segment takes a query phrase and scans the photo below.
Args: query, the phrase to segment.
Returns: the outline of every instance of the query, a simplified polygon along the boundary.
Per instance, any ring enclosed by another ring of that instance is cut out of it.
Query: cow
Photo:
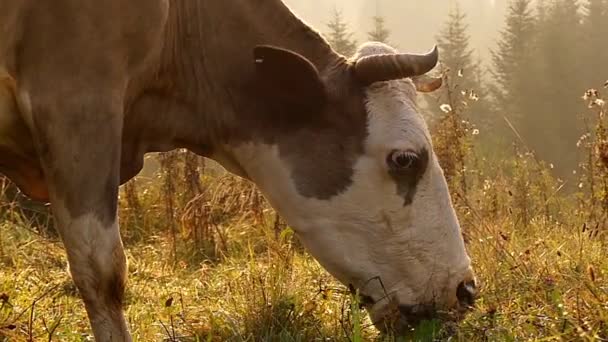
[[[335,52],[319,34],[294,15],[280,0],[53,0],[0,0],[0,171],[15,182],[22,192],[37,200],[50,202],[57,228],[65,247],[71,275],[82,297],[96,341],[131,341],[122,309],[127,267],[117,219],[118,187],[141,171],[144,153],[185,148],[221,163],[226,169],[255,183],[278,212],[287,220],[310,253],[337,279],[358,293],[376,325],[403,327],[447,309],[462,311],[473,304],[477,291],[475,278],[443,173],[433,150],[429,130],[416,105],[416,91],[434,91],[442,82],[425,75],[438,64],[437,48],[425,54],[406,54],[380,43],[366,43],[349,59]]]

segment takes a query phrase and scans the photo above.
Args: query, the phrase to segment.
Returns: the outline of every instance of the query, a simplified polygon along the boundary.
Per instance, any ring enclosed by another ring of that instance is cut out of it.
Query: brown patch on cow
[[[342,59],[337,59],[335,65],[320,76],[309,60],[300,55],[270,48],[265,54],[258,53],[255,57],[273,56],[265,58],[263,71],[255,75],[254,83],[263,84],[269,81],[276,85],[297,84],[299,91],[285,95],[281,92],[267,92],[267,88],[254,89],[255,98],[267,99],[263,107],[258,107],[256,111],[266,113],[257,117],[259,121],[266,121],[265,125],[256,124],[244,125],[241,129],[254,133],[252,140],[259,139],[266,143],[278,145],[280,158],[286,162],[297,190],[304,197],[327,200],[345,191],[352,183],[354,163],[364,151],[364,141],[367,135],[367,114],[364,103],[364,90],[354,78],[348,64]],[[260,68],[259,61],[255,60],[256,65]],[[299,102],[307,105],[293,105]]]
[[[288,50],[270,46],[259,46],[254,49],[254,58],[259,85],[264,89],[271,101],[276,101],[284,104],[290,107],[298,106],[303,107],[311,111],[319,110],[326,102],[326,97],[325,88],[316,67],[307,59],[301,55]]]
[[[351,83],[349,75],[345,69],[342,73],[334,76],[340,83],[334,85],[335,89],[341,89],[339,94],[333,93],[329,103],[317,118],[316,123],[305,126],[289,134],[283,135],[277,142],[281,157],[289,165],[292,178],[299,193],[305,197],[327,200],[346,191],[353,181],[354,165],[357,160],[364,152],[364,142],[367,136],[367,114],[364,103],[364,94],[362,88]]]

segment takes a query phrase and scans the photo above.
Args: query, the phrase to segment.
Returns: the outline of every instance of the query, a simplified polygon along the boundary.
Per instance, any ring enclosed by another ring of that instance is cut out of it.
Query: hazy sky
[[[326,31],[326,25],[334,8],[341,10],[355,32],[357,40],[362,43],[366,38],[366,32],[371,29],[371,17],[378,13],[386,18],[388,28],[393,32],[393,41],[401,51],[422,52],[432,47],[441,26],[445,21],[450,8],[455,4],[457,0],[299,0],[284,0],[300,17],[320,31]],[[489,48],[493,46],[497,33],[503,26],[503,17],[507,0],[459,0],[460,7],[467,13],[472,45],[481,56],[487,56]]]

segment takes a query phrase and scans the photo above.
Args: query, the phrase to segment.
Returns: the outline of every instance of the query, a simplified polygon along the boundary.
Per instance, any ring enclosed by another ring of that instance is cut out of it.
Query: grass
[[[524,224],[517,219],[518,211],[506,203],[495,218],[478,217],[474,210],[459,208],[470,254],[482,285],[482,292],[475,309],[461,323],[442,325],[439,321],[424,322],[409,334],[401,337],[379,336],[355,298],[320,267],[314,259],[304,252],[288,228],[277,232],[273,214],[263,205],[263,220],[250,215],[224,213],[216,227],[227,244],[207,255],[194,252],[182,231],[176,244],[177,256],[173,257],[173,236],[154,223],[148,233],[125,231],[125,242],[128,252],[130,278],[128,287],[126,313],[135,341],[368,341],[431,341],[436,340],[473,341],[570,340],[599,341],[608,337],[608,260],[605,256],[606,240],[602,233],[583,227],[573,213],[563,221],[537,214]],[[79,341],[92,339],[81,301],[66,271],[66,262],[60,241],[42,235],[22,220],[6,220],[0,226],[0,341]],[[504,196],[517,198],[510,188]],[[561,210],[574,213],[562,204]],[[496,196],[487,190],[485,196]]]
[[[582,164],[573,188],[552,176],[551,167],[537,160],[521,141],[512,156],[488,161],[475,152],[466,125],[454,130],[462,121],[458,112],[451,112],[435,127],[436,148],[446,170],[468,250],[482,289],[475,308],[460,323],[425,321],[404,336],[382,336],[376,331],[355,295],[332,278],[300,245],[295,237],[250,184],[205,167],[203,172],[196,158],[165,155],[160,158],[160,180],[141,179],[123,188],[121,196],[121,226],[129,263],[129,280],[126,298],[126,316],[135,341],[474,341],[608,341],[608,167],[605,107],[592,106],[598,95],[588,95],[594,115],[586,118],[588,133],[580,145],[588,160]],[[48,232],[44,213],[34,218],[12,201],[0,208],[3,220],[0,224],[0,341],[92,341],[84,307],[69,276],[61,243]]]

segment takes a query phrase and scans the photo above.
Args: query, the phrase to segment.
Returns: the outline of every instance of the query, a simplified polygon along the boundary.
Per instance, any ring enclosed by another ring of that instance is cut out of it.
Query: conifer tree
[[[466,23],[466,16],[457,5],[451,11],[446,22],[437,37],[438,46],[440,51],[440,61],[448,82],[431,97],[435,98],[430,100],[432,112],[437,116],[443,115],[440,105],[451,102],[455,105],[462,106],[466,103],[467,115],[475,124],[483,121],[489,111],[487,97],[481,83],[483,76],[483,70],[473,57],[473,51],[470,47],[469,42],[468,27]],[[458,111],[460,108],[452,108]]]
[[[529,96],[535,103],[529,107],[534,111],[523,118],[521,132],[531,148],[543,159],[554,164],[563,178],[569,175],[578,163],[576,144],[581,134],[580,125],[577,115],[581,110],[580,95],[585,90],[581,51],[582,44],[580,7],[577,0],[556,0],[539,5],[539,13],[543,15],[537,22],[537,50],[532,63],[536,72],[530,75],[530,82],[534,87],[534,92]]]
[[[519,126],[526,116],[533,115],[534,108],[530,98],[534,92],[533,78],[534,70],[535,40],[536,24],[532,8],[532,0],[514,0],[510,2],[505,21],[505,28],[501,31],[496,50],[492,51],[492,73],[495,83],[492,93],[496,103],[497,110]]]
[[[448,19],[437,38],[439,48],[441,52],[441,61],[446,67],[450,68],[450,76],[456,76],[459,72],[466,72],[471,70],[473,63],[472,56],[473,52],[469,45],[470,38],[467,32],[468,26],[466,23],[466,14],[462,12],[459,6],[455,6],[449,14]]]
[[[381,42],[386,44],[390,44],[389,40],[390,32],[386,27],[385,22],[385,18],[381,16],[377,15],[372,18],[373,22],[373,28],[368,34],[368,39],[371,41]]]
[[[328,30],[326,37],[328,41],[335,51],[345,56],[350,57],[356,52],[357,44],[353,38],[353,34],[350,30],[341,12],[335,7],[331,21],[327,24]]]
[[[608,78],[608,0],[586,0],[583,4],[584,19],[583,20],[583,41],[584,45],[583,54],[583,64],[586,85],[590,87],[594,86]]]

